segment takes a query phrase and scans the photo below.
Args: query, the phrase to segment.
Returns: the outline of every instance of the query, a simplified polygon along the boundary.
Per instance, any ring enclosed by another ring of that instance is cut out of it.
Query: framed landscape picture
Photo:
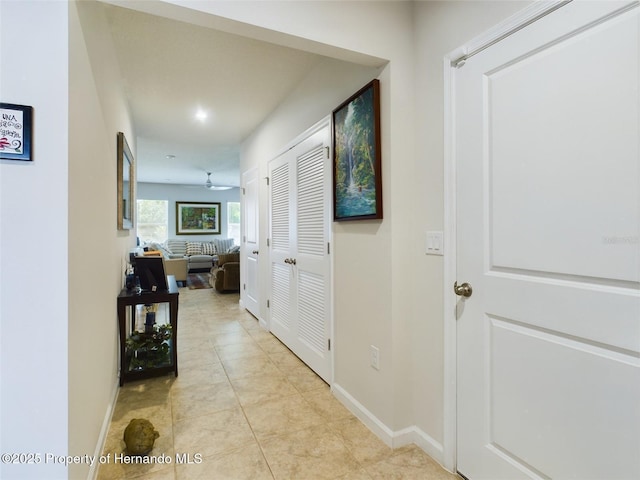
[[[382,194],[380,140],[380,106],[379,81],[375,79],[360,90],[333,111],[333,148],[334,156],[333,173],[334,221],[372,219],[382,219]]]
[[[176,202],[176,234],[180,235],[199,234],[221,234],[220,224],[221,226],[220,215],[220,203],[198,202]]]

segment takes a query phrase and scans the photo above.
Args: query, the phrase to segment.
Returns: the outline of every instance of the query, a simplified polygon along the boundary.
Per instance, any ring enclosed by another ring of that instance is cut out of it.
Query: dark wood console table
[[[178,302],[179,290],[174,276],[170,275],[168,279],[168,291],[160,292],[146,292],[138,294],[125,288],[118,294],[117,303],[120,343],[120,387],[127,381],[159,376],[171,372],[178,376],[177,348]],[[127,351],[127,340],[134,332],[136,324],[136,310],[138,305],[169,304],[169,322],[171,326],[171,337],[168,341],[170,363],[152,367],[134,369],[130,368],[132,357],[136,352]],[[127,307],[130,307],[130,324],[127,326]]]

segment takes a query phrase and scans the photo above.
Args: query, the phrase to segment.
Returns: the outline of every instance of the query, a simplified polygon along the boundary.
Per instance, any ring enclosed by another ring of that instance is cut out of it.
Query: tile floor
[[[98,480],[125,479],[165,480],[326,479],[406,479],[435,480],[460,478],[445,471],[419,448],[412,446],[391,450],[333,397],[327,385],[274,337],[259,326],[255,318],[239,307],[237,294],[220,294],[210,289],[192,290],[180,288],[178,339],[179,375],[127,383],[120,390],[103,454],[109,456],[109,462],[99,466]],[[122,438],[125,427],[132,418],[147,418],[160,434],[149,457],[158,461],[153,464],[126,464],[115,459],[124,449]],[[168,457],[172,463],[159,463]]]

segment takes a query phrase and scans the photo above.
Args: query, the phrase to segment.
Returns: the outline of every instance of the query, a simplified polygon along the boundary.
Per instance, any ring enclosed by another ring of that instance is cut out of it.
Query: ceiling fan
[[[208,189],[211,190],[227,190],[232,188],[234,187],[228,186],[214,186],[210,178],[211,172],[207,172],[207,179],[204,186]]]

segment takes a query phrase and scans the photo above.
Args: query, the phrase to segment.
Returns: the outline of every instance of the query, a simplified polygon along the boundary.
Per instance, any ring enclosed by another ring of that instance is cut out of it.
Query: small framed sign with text
[[[0,103],[0,159],[24,161],[33,161],[32,142],[33,114],[33,108],[28,106],[4,103]]]

